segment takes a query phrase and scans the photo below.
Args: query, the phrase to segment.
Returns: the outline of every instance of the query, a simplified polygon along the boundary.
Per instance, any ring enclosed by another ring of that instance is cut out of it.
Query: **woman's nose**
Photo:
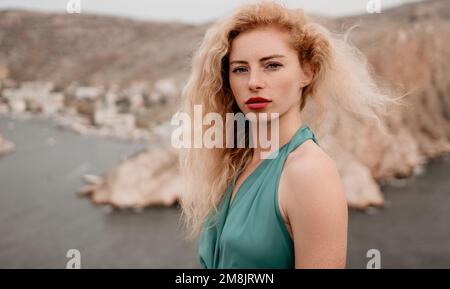
[[[250,90],[257,90],[263,88],[264,86],[263,75],[262,77],[261,72],[253,70],[250,74],[250,76],[248,84]]]

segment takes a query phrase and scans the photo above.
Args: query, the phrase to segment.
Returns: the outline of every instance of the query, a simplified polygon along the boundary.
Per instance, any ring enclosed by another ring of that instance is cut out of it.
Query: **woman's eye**
[[[266,67],[267,68],[271,70],[275,70],[282,66],[281,64],[277,63],[269,63],[271,64],[267,64]],[[242,73],[247,71],[247,69],[243,67],[239,67],[232,70],[233,73],[238,73],[236,74]]]
[[[266,67],[270,69],[276,69],[281,66],[283,65],[276,63],[271,63],[266,66]]]
[[[242,67],[237,67],[239,68],[234,68],[236,69],[232,70],[232,72],[237,73],[245,72],[246,70],[246,69]]]

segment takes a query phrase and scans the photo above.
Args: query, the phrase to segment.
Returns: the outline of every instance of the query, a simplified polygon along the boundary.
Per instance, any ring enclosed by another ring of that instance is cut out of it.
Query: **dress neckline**
[[[229,210],[233,208],[235,203],[238,199],[239,193],[242,189],[248,182],[248,180],[254,177],[261,169],[263,167],[270,161],[268,160],[272,160],[275,158],[267,158],[262,161],[258,165],[251,173],[241,184],[236,192],[233,200],[231,202],[231,196],[236,184],[237,180],[241,174],[243,169],[240,169],[233,179],[232,184],[229,189],[226,205]],[[305,129],[309,129],[309,125],[303,124],[301,126],[291,138],[290,140],[278,149],[278,157],[281,151],[288,147],[294,140],[298,138],[301,132]],[[277,153],[276,151],[271,154]]]

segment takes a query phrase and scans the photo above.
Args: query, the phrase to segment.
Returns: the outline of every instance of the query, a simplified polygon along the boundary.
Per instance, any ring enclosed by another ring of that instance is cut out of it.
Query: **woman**
[[[194,105],[201,105],[204,115],[211,112],[218,113],[224,120],[227,113],[259,114],[277,113],[277,118],[267,120],[272,125],[277,121],[279,150],[274,158],[262,158],[266,149],[257,143],[252,148],[247,145],[251,133],[253,140],[263,123],[257,119],[251,120],[251,131],[244,131],[246,146],[240,147],[185,149],[181,151],[180,164],[184,182],[181,204],[183,217],[189,231],[188,238],[196,237],[200,232],[199,247],[199,260],[202,268],[344,268],[346,263],[347,237],[347,206],[344,189],[334,161],[321,149],[312,127],[318,128],[327,109],[345,109],[358,114],[378,119],[376,110],[396,101],[380,91],[369,73],[364,56],[346,42],[319,25],[308,20],[301,10],[291,10],[271,1],[239,7],[230,17],[217,21],[207,32],[193,60],[191,75],[183,91],[184,111],[193,116]]]

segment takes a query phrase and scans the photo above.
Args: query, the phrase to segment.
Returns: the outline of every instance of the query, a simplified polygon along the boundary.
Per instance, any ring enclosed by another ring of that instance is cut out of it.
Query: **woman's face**
[[[261,112],[270,113],[276,112],[281,116],[294,108],[299,111],[302,88],[310,83],[312,75],[309,69],[302,69],[299,61],[297,52],[288,44],[289,33],[273,27],[261,27],[238,35],[231,43],[229,65],[229,79],[232,92],[239,107],[244,114],[251,112],[257,113]]]

